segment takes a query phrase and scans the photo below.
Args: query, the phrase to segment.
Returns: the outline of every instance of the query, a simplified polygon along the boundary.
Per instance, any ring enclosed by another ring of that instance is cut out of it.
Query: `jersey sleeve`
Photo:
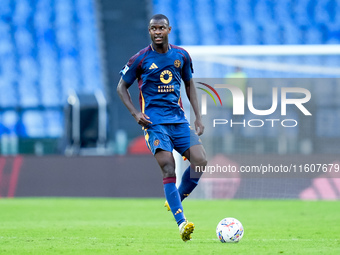
[[[135,80],[137,77],[137,75],[139,63],[138,58],[139,60],[139,54],[137,54],[130,58],[130,59],[126,65],[121,69],[120,74],[123,80],[127,82],[128,84],[132,84]]]
[[[185,82],[191,79],[192,78],[193,68],[192,61],[190,55],[189,56],[188,52],[184,51],[184,53],[185,57],[183,66],[182,71],[182,78]]]

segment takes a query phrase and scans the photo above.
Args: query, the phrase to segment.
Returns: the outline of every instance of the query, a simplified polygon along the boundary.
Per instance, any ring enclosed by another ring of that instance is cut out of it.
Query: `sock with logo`
[[[179,193],[175,183],[176,183],[176,177],[166,177],[168,178],[163,178],[164,191],[166,199],[170,207],[171,211],[172,212],[177,223],[179,225],[186,220],[183,211],[183,209]]]
[[[190,165],[185,171],[183,174],[180,186],[179,185],[178,191],[180,195],[181,201],[182,201],[194,190],[198,183],[199,179],[200,178],[190,178]]]

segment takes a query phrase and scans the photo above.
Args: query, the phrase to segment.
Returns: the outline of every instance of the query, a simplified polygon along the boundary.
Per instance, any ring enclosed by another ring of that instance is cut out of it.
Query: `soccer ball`
[[[217,226],[216,231],[217,236],[222,243],[236,243],[240,241],[243,236],[244,232],[244,229],[241,223],[241,222],[234,218],[224,218],[219,222]]]

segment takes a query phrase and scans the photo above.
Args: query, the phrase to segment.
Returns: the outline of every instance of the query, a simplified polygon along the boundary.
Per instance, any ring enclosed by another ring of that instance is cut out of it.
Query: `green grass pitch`
[[[198,254],[340,254],[340,202],[331,202],[323,201],[311,202],[284,200],[188,200],[183,202],[186,217],[195,223],[196,228],[191,241],[184,243],[180,238],[177,226],[173,219],[172,214],[163,207],[164,199],[102,199],[28,198],[26,199],[0,199],[0,254],[82,254]],[[245,229],[245,233],[241,242],[234,244],[226,244],[220,243],[215,234],[215,229],[218,222],[224,217],[235,217],[241,221]]]

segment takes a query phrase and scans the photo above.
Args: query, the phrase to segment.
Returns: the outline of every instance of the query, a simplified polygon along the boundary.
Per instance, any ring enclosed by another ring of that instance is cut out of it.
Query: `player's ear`
[[[170,34],[172,27],[170,25],[168,29]]]

